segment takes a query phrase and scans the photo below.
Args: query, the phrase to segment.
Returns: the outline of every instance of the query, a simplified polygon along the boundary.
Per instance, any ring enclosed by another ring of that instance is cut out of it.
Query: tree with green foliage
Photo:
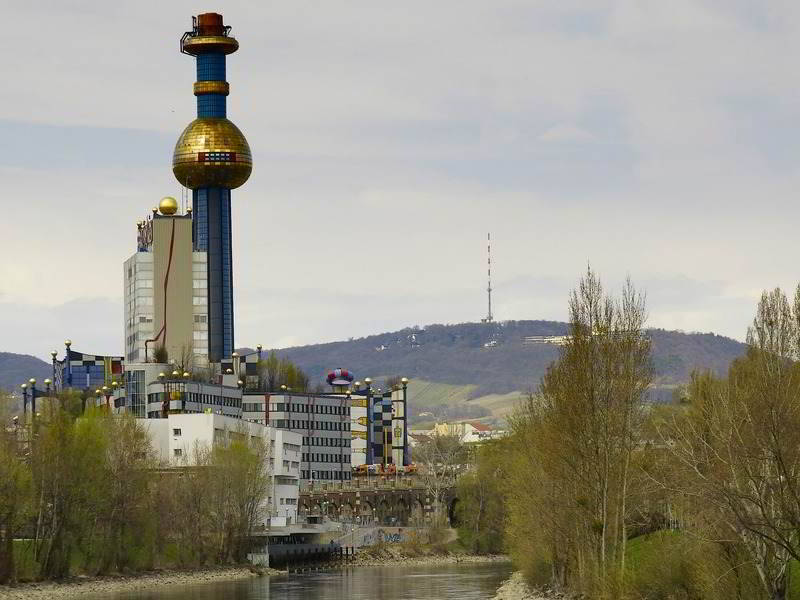
[[[650,342],[643,330],[646,317],[644,298],[628,281],[617,301],[606,294],[597,275],[589,269],[570,298],[570,334],[557,362],[548,369],[542,381],[539,395],[530,399],[512,422],[515,451],[509,466],[509,543],[513,555],[526,566],[530,575],[544,567],[550,571],[550,583],[599,598],[615,598],[623,595],[628,525],[633,508],[630,501],[635,496],[633,454],[639,442],[643,416],[643,405],[651,379]]]
[[[0,427],[0,585],[16,581],[16,570],[14,558],[14,540],[21,527],[25,524],[32,511],[32,497],[33,485],[30,467],[23,455],[22,439],[18,426],[5,427],[10,420],[2,419]],[[0,392],[0,403],[9,400]]]
[[[702,517],[715,524],[722,537],[739,543],[754,566],[769,600],[787,599],[790,560],[800,561],[800,362],[800,290],[799,286],[792,304],[780,289],[763,293],[748,335],[748,353],[731,366],[727,379],[718,379],[708,374],[695,375],[689,387],[689,409],[684,418],[674,420],[664,436],[680,471],[669,484],[690,502],[697,521]]]
[[[260,360],[258,368],[262,387],[267,391],[275,392],[280,391],[281,386],[285,386],[296,392],[304,392],[308,390],[310,380],[307,374],[303,372],[300,368],[287,358],[279,358],[274,350],[269,353],[266,359]]]
[[[456,509],[459,537],[470,551],[477,554],[496,553],[503,553],[504,545],[505,511],[505,489],[507,458],[510,443],[506,440],[489,440],[484,442],[476,449],[474,461],[469,470],[458,479],[457,492],[458,503]]]

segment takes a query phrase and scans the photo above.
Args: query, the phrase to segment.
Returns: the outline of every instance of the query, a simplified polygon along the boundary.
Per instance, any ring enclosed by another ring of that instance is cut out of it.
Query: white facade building
[[[124,288],[125,358],[126,362],[145,362],[144,341],[153,337],[153,315],[154,311],[153,294],[153,254],[148,252],[138,252],[124,262]]]
[[[192,464],[195,448],[209,448],[216,444],[225,444],[239,436],[245,436],[249,439],[269,440],[271,489],[263,513],[263,526],[268,527],[296,523],[299,492],[300,459],[302,435],[218,414],[170,414],[166,418],[141,420],[148,432],[153,446],[162,462],[171,467],[178,467]]]

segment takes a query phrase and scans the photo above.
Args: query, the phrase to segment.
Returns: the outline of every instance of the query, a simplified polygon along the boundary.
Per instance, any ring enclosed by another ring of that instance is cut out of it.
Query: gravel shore
[[[496,594],[492,600],[568,600],[569,596],[555,592],[539,591],[531,590],[524,580],[520,572],[516,572],[498,588]]]
[[[162,571],[126,576],[78,577],[62,582],[50,582],[28,583],[12,586],[0,586],[0,600],[47,600],[66,599],[89,595],[89,598],[105,598],[108,594],[141,590],[168,585],[188,585],[233,580],[268,574],[279,574],[277,570],[265,569],[257,572],[245,567],[187,571]]]

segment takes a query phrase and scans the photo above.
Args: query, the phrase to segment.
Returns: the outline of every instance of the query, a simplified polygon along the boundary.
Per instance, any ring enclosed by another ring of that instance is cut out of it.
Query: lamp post
[[[366,460],[368,477],[367,478],[369,486],[369,466],[374,464],[373,431],[373,420],[374,418],[372,402],[372,391],[371,387],[372,381],[370,377],[366,377],[364,381],[366,388],[366,421],[367,425],[366,438]]]
[[[67,373],[67,387],[72,387],[72,381],[71,358],[71,353],[70,349],[72,342],[68,338],[64,343],[66,348],[65,357],[64,361],[65,361]]]
[[[27,412],[28,396],[27,390],[28,384],[24,382],[21,386],[23,397],[23,420],[26,421]]]
[[[221,373],[220,378],[220,394],[219,392],[220,400],[220,408],[218,409],[218,413],[221,413],[221,407],[224,405],[223,388],[224,377]],[[225,370],[225,375],[229,375],[233,374],[233,370],[229,368]]]
[[[158,376],[159,381],[162,385],[162,407],[161,412],[162,418],[167,418],[169,409],[169,401],[165,382],[166,376],[164,372],[160,372]]]
[[[112,380],[111,386],[111,390],[112,396],[113,396],[115,401],[114,403],[114,407],[116,410],[118,401],[117,394],[118,390],[120,389],[120,385],[116,380]]]
[[[407,389],[409,381],[408,377],[402,377],[401,381],[402,387],[402,409],[403,413],[402,417],[403,429],[402,451],[403,455],[402,460],[404,466],[409,466],[411,462],[410,450],[408,442],[408,416]]]
[[[37,391],[35,386],[36,384],[36,378],[30,378],[28,382],[30,387],[31,395],[31,408],[32,418],[36,418],[36,403]]]
[[[56,373],[57,363],[57,352],[58,351],[54,350],[49,354],[51,355],[52,363],[52,378],[54,382],[57,381]]]
[[[346,393],[345,405],[341,407],[339,430],[339,445],[340,467],[340,486],[344,487],[344,471],[343,432],[347,411],[347,407],[351,406],[351,393],[348,389]]]

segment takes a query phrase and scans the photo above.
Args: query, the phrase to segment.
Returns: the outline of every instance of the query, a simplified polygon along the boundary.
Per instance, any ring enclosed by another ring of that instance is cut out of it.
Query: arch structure
[[[307,491],[300,494],[298,504],[298,512],[301,517],[325,517],[331,520],[355,523],[362,525],[403,526],[424,526],[433,519],[433,502],[426,490],[422,488],[402,489],[367,489]],[[443,503],[451,525],[455,524],[455,506],[457,502],[454,488],[446,491]]]

